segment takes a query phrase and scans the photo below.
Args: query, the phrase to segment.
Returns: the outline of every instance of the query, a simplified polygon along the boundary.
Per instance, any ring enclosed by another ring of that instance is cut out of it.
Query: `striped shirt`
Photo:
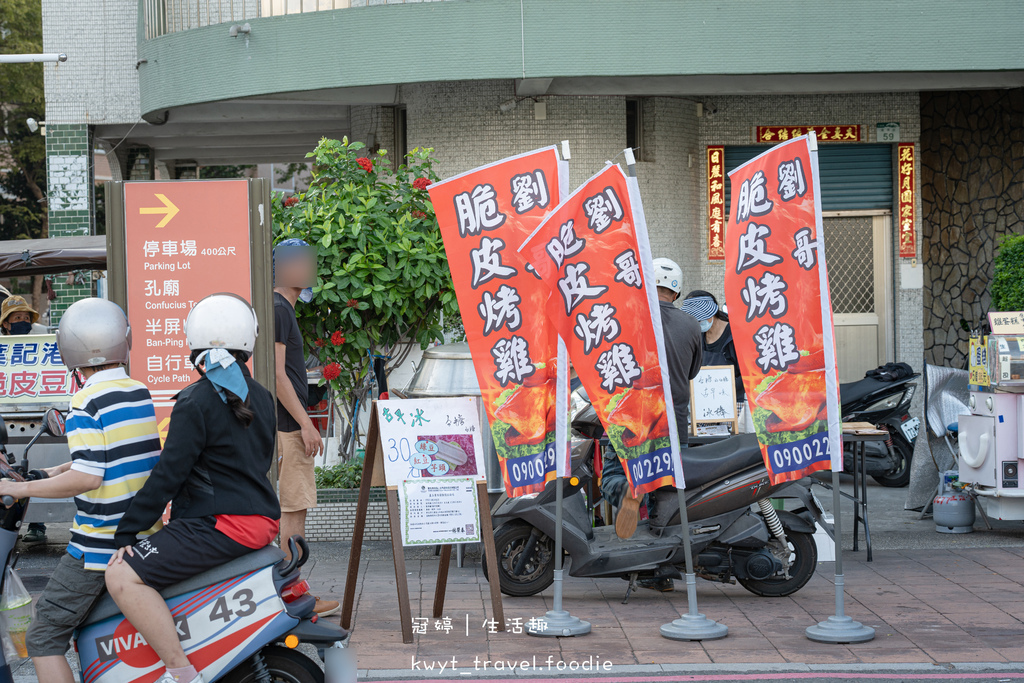
[[[128,377],[123,367],[96,372],[86,382],[84,387],[72,397],[70,415],[66,423],[68,443],[72,458],[71,469],[104,478],[100,487],[74,497],[77,508],[68,553],[84,561],[85,569],[103,571],[115,550],[114,536],[118,523],[149,476],[160,455],[160,444],[152,399],[145,385]],[[148,535],[160,528],[160,522],[142,535]]]

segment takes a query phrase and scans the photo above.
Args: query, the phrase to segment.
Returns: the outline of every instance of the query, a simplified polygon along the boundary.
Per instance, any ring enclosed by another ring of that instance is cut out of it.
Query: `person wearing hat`
[[[0,327],[5,335],[21,335],[37,333],[45,334],[47,330],[36,324],[40,316],[27,302],[25,298],[19,295],[12,295],[5,298],[0,306]]]
[[[731,330],[728,314],[719,307],[717,300],[711,293],[703,290],[692,290],[686,297],[681,306],[682,310],[690,314],[699,321],[701,332],[701,339],[703,359],[702,366],[716,366],[731,365],[734,369],[735,392],[738,408],[737,413],[740,432],[753,432],[749,412],[746,407],[744,385]]]
[[[5,335],[46,334],[46,329],[37,323],[39,315],[27,302],[24,297],[17,295],[7,295],[0,306],[0,327]],[[22,543],[29,546],[44,544],[47,540],[45,523],[33,522],[29,524],[28,530],[21,539]]]

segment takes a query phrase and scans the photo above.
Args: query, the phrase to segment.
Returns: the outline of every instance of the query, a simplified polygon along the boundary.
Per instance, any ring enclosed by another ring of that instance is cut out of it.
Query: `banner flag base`
[[[806,629],[806,635],[809,639],[817,642],[843,644],[867,642],[874,638],[875,632],[873,628],[865,626],[848,616],[830,616],[828,619]]]
[[[703,614],[697,612],[696,591],[696,579],[694,574],[686,573],[687,595],[690,613],[660,627],[660,634],[668,639],[691,641],[711,640],[723,638],[728,635],[728,626],[709,619]]]
[[[833,469],[832,476],[835,553],[835,592],[836,614],[814,626],[808,627],[805,632],[807,638],[813,641],[838,644],[867,642],[874,638],[875,632],[873,628],[865,626],[845,615],[844,604],[844,578],[842,562],[841,501],[839,471]]]
[[[528,626],[526,632],[532,636],[562,637],[584,635],[591,632],[591,624],[569,614],[562,606],[563,591],[562,542],[563,496],[563,477],[559,476],[555,478],[556,490],[555,566],[553,583],[554,591],[552,609],[547,612],[544,617],[532,619],[533,626]]]
[[[719,639],[728,636],[728,626],[706,618],[704,614],[699,613],[697,602],[696,579],[693,569],[692,549],[690,543],[689,524],[684,490],[677,487],[686,571],[686,579],[688,614],[660,627],[660,632],[663,637],[676,640],[697,641]]]
[[[554,608],[545,613],[544,617],[533,620],[536,626],[526,628],[528,634],[533,636],[562,637],[584,635],[591,632],[591,624],[571,615],[568,611],[561,609],[563,578],[563,569],[555,570],[554,583]]]

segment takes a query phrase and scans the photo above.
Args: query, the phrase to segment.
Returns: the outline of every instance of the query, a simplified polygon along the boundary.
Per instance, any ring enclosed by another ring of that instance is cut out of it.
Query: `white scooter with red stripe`
[[[316,600],[308,594],[308,583],[301,579],[300,570],[308,556],[308,546],[299,535],[288,540],[292,560],[285,562],[282,550],[270,545],[161,591],[176,622],[179,639],[191,663],[202,673],[207,683],[218,681],[237,683],[287,681],[294,683],[323,683],[326,675],[321,665],[296,648],[303,643],[314,645],[322,661],[329,650],[346,649],[349,633],[338,625],[320,620],[314,611]],[[163,675],[165,668],[152,648],[124,617],[108,594],[103,596],[73,638],[81,667],[81,683],[152,683]],[[4,500],[5,509],[0,507],[0,553],[12,567],[17,558],[14,548],[29,500]],[[0,476],[21,480],[29,474],[27,452],[35,439],[31,440],[19,468],[11,468],[11,455],[0,459]],[[50,410],[38,435],[63,436],[63,418],[57,410]],[[11,670],[0,649],[0,683],[11,683]],[[5,430],[0,430],[0,449],[6,440]]]

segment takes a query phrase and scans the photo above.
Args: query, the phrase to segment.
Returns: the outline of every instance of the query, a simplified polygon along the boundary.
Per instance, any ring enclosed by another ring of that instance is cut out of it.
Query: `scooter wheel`
[[[325,675],[318,665],[301,652],[281,647],[271,646],[264,648],[261,652],[272,681],[292,683],[324,683]],[[248,659],[221,679],[224,683],[256,683],[258,674],[253,670],[251,661]]]
[[[553,540],[544,534],[538,539],[532,557],[528,561],[520,574],[514,573],[520,558],[533,530],[533,525],[517,520],[501,525],[494,533],[500,589],[504,594],[515,597],[531,596],[540,593],[552,584],[554,579]],[[485,559],[483,566],[485,578],[490,579],[487,575],[487,564]]]
[[[764,597],[784,597],[795,593],[809,581],[815,570],[817,562],[817,548],[812,534],[806,533],[787,532],[786,536],[789,542],[791,554],[791,562],[789,579],[781,573],[767,580],[741,579],[737,576],[737,581],[746,589],[756,595]]]
[[[898,462],[897,467],[884,475],[872,475],[873,479],[882,486],[886,487],[899,488],[907,486],[910,482],[912,458],[914,450],[913,446],[899,434],[893,434],[893,446]]]

